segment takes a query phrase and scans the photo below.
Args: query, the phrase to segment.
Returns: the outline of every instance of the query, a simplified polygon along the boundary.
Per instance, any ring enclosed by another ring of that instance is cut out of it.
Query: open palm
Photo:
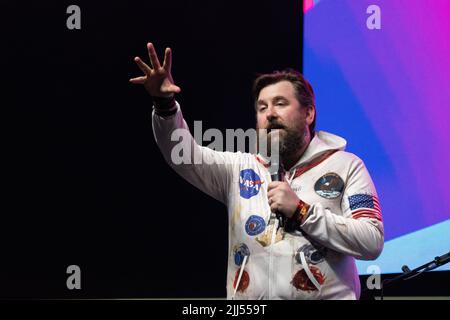
[[[156,97],[170,97],[182,90],[179,87],[175,85],[171,74],[172,53],[170,48],[166,48],[163,65],[161,66],[154,47],[152,43],[148,43],[147,45],[151,66],[151,68],[138,57],[136,56],[134,60],[145,75],[130,79],[130,82],[134,84],[142,84],[150,95]]]

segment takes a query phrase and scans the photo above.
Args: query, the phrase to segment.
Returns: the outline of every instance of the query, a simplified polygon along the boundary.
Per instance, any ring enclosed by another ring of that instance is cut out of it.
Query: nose
[[[272,121],[272,120],[277,118],[278,116],[275,110],[274,106],[270,105],[267,107],[266,118],[268,122]]]

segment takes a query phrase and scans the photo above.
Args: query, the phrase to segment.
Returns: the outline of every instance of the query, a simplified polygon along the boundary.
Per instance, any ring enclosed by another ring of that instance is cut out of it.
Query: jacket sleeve
[[[177,110],[175,114],[165,117],[157,115],[153,109],[152,122],[154,136],[158,146],[167,163],[181,176],[190,183],[202,191],[225,204],[227,203],[229,186],[231,182],[233,169],[234,164],[238,161],[239,153],[225,152],[216,151],[209,148],[198,145],[189,130],[188,126],[183,117],[179,104],[176,102]]]
[[[338,252],[349,255],[361,260],[374,260],[380,255],[384,245],[384,233],[382,217],[380,206],[375,188],[371,178],[362,160],[356,157],[351,166],[341,202],[341,212],[333,212],[328,209],[323,207],[320,203],[312,204],[307,218],[301,226],[302,230],[308,234],[312,239],[329,248]]]

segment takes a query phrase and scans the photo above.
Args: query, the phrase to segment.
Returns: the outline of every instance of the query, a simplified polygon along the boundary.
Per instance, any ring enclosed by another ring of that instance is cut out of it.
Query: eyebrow
[[[256,102],[256,106],[259,106],[265,104],[267,103],[263,100],[259,100]]]
[[[289,100],[283,96],[276,96],[271,100],[273,101],[277,101],[282,100],[287,102]]]
[[[282,96],[276,96],[271,99],[274,104],[280,101],[285,102],[289,102],[289,101],[286,97]],[[255,104],[255,110],[259,110],[257,109],[262,105],[267,105],[267,103],[263,100],[259,99]]]
[[[277,101],[282,100],[287,102],[289,100],[283,96],[276,96],[271,99],[273,101]],[[256,105],[266,104],[266,102],[265,101],[260,99],[260,100],[257,101]]]

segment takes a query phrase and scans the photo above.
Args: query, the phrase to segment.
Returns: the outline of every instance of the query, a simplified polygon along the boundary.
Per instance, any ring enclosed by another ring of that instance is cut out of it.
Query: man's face
[[[282,81],[265,87],[260,92],[256,104],[257,129],[267,129],[269,133],[271,129],[279,129],[280,153],[281,157],[293,155],[305,145],[305,135],[308,131],[308,126],[312,121],[311,114],[304,108],[300,104],[295,95],[295,89],[291,82],[287,81]],[[270,135],[267,143],[270,147]]]

